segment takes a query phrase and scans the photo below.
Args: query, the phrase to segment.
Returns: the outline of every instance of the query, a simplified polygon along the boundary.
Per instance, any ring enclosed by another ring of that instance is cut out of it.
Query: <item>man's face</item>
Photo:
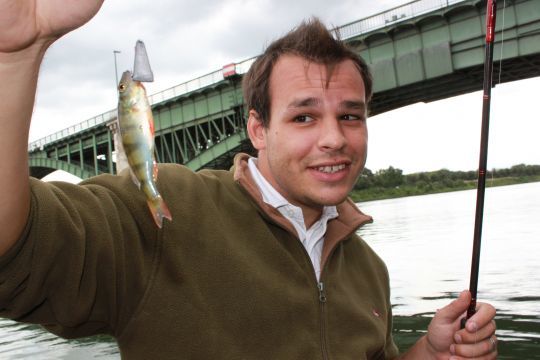
[[[290,55],[284,55],[276,62],[270,78],[270,95],[271,101],[269,126],[265,129],[257,118],[258,114],[251,110],[247,128],[254,146],[258,149],[258,168],[265,178],[291,203],[301,207],[306,215],[306,211],[320,211],[324,205],[336,205],[342,202],[352,188],[365,163],[367,151],[367,137],[365,92],[363,80],[355,64],[350,59],[337,64],[327,88],[326,70],[324,65],[312,63],[301,57]]]

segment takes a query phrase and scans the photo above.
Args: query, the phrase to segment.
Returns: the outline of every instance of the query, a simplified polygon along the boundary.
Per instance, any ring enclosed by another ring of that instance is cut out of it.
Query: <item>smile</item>
[[[316,169],[319,171],[325,173],[335,173],[342,170],[346,168],[345,164],[339,164],[341,165],[325,166],[321,166]]]

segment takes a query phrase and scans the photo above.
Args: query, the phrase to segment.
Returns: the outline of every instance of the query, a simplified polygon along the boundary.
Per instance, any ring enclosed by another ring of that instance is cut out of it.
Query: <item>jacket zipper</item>
[[[324,284],[322,281],[319,281],[317,285],[319,292],[320,314],[321,323],[320,330],[321,342],[321,346],[322,356],[324,360],[329,359],[327,347],[326,327],[325,312],[325,306],[327,299]]]
[[[318,291],[320,308],[320,332],[321,348],[322,356],[323,360],[328,360],[329,358],[328,352],[327,335],[327,327],[325,313],[325,306],[327,299],[324,282],[320,280],[322,277],[326,264],[321,267],[321,272],[318,280],[313,265],[307,251],[299,239],[295,237],[298,242],[298,244],[309,261],[311,265],[313,276],[316,282]],[[337,245],[342,241],[340,239],[336,244],[331,250],[327,260],[331,258]]]
[[[332,258],[334,251],[341,240],[336,243],[336,244],[330,251],[326,262],[321,268],[319,279],[316,278],[319,295],[320,313],[320,324],[321,346],[322,356],[323,360],[329,360],[327,333],[326,312],[325,310],[327,300],[327,296],[325,287],[325,283],[321,280],[328,261]],[[309,257],[306,250],[305,254]],[[302,247],[303,248],[302,244],[300,244]]]
[[[298,243],[306,257],[311,265],[313,276],[317,285],[319,305],[320,311],[319,310],[320,320],[320,336],[322,359],[327,360],[329,359],[328,351],[327,338],[327,327],[325,315],[325,306],[327,299],[324,282],[320,280],[323,274],[324,268],[321,268],[321,273],[318,280],[314,268],[311,262],[311,260],[307,251],[300,241],[298,239]]]

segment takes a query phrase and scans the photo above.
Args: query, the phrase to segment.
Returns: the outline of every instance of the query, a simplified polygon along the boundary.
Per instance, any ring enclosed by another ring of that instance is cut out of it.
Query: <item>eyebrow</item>
[[[306,107],[317,106],[321,104],[321,100],[317,98],[313,97],[307,97],[309,98],[296,99],[291,102],[287,107],[288,108],[299,108]]]
[[[313,97],[307,97],[309,98],[297,99],[294,100],[286,107],[290,109],[301,108],[306,107],[317,106],[321,105],[321,100],[317,98]],[[339,108],[345,110],[355,110],[366,111],[366,105],[364,101],[360,100],[344,100],[339,104]]]
[[[346,100],[342,102],[341,102],[339,106],[340,108],[348,110],[360,110],[364,112],[366,111],[366,105],[364,101],[358,100]]]

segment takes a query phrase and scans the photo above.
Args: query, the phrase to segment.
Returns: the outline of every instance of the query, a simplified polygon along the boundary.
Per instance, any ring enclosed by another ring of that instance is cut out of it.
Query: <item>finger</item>
[[[486,339],[493,335],[496,330],[496,326],[495,321],[491,320],[490,323],[474,332],[469,332],[468,330],[464,329],[457,331],[454,336],[454,341],[458,344],[475,343],[481,340]]]
[[[497,352],[497,337],[493,335],[490,337],[477,343],[469,344],[452,344],[450,350],[452,354],[465,358],[483,359],[484,358],[488,359],[492,358],[496,358]]]
[[[466,321],[465,328],[470,332],[475,332],[479,329],[485,326],[491,322],[495,316],[496,310],[492,305],[484,303],[477,303],[476,311],[474,315]]]
[[[459,297],[446,306],[438,310],[437,313],[438,317],[448,323],[452,323],[461,318],[469,305],[471,298],[469,290],[465,290],[460,293]]]
[[[490,354],[483,356],[475,357],[473,358],[471,359],[477,360],[496,360],[498,355],[497,353],[490,353]],[[449,360],[472,360],[470,359],[472,358],[458,356],[456,355],[454,355],[450,357]]]

